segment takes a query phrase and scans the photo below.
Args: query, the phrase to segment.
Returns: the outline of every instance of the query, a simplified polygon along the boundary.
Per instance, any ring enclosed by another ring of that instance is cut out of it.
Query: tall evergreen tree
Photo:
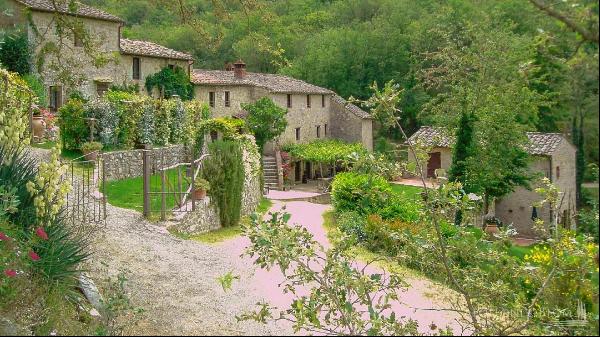
[[[456,132],[456,142],[453,151],[452,165],[449,170],[448,174],[449,180],[463,183],[465,191],[469,189],[466,185],[467,165],[467,160],[473,155],[474,139],[474,131],[473,126],[475,119],[474,115],[468,112],[462,112],[458,128]]]

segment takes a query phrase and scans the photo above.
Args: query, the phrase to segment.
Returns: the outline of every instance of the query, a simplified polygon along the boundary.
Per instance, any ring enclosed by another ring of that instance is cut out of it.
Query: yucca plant
[[[36,161],[29,155],[27,150],[21,151],[14,148],[8,148],[0,144],[0,184],[4,186],[7,190],[13,190],[13,193],[19,202],[18,211],[13,213],[9,214],[7,220],[17,225],[25,230],[31,229],[36,223],[36,213],[32,195],[28,191],[26,187],[27,182],[32,181],[36,175]]]

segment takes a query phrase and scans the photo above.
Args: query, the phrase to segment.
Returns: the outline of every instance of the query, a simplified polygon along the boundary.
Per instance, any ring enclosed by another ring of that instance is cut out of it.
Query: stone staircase
[[[276,158],[271,156],[263,156],[263,166],[264,180],[265,188],[267,188],[275,190],[279,189],[278,182],[278,172]]]

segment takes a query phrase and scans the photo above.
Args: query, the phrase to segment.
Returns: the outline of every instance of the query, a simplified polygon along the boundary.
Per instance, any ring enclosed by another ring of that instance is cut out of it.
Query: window
[[[109,87],[108,83],[97,83],[96,85],[97,89],[97,93],[98,97],[103,97],[106,91],[108,91]]]
[[[135,80],[140,80],[140,58],[136,57],[133,57],[132,72],[132,78]]]
[[[292,96],[291,94],[287,94],[287,107],[290,108],[292,107]]]
[[[558,165],[556,168],[556,178],[557,180],[560,179],[560,168]]]
[[[168,64],[168,68],[171,70],[175,70],[175,65],[172,64]]]
[[[83,47],[83,41],[78,33],[74,33],[74,46],[77,47]]]
[[[306,96],[306,102],[307,108],[310,108],[311,106],[311,98],[310,94]]]
[[[300,128],[296,128],[295,131],[296,141],[300,141],[301,137],[301,130]]]
[[[321,103],[322,107],[325,107],[325,95],[321,95]]]
[[[230,93],[229,91],[225,91],[224,95],[225,103],[225,107],[230,107]]]
[[[49,101],[50,105],[49,106],[51,110],[51,111],[55,112],[59,111],[58,110],[62,105],[62,87],[58,86],[52,86],[50,87],[49,88]]]
[[[531,220],[536,221],[534,220],[538,219],[538,212],[536,207],[533,207],[532,209]]]
[[[316,131],[316,137],[319,138],[321,137],[321,126],[317,126]]]
[[[211,107],[215,107],[215,92],[209,92],[209,106]]]
[[[328,124],[324,124],[324,135],[327,136],[328,132]]]
[[[210,134],[211,141],[213,142],[217,140],[218,140],[218,132],[216,131],[211,131]]]

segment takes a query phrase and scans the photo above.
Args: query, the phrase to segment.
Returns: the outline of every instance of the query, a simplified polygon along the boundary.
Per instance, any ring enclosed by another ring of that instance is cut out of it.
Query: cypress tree
[[[456,132],[456,141],[453,152],[452,166],[450,167],[448,177],[450,181],[462,183],[465,193],[468,189],[466,182],[467,168],[467,161],[473,155],[474,137],[474,130],[473,126],[475,118],[471,113],[466,112],[462,112],[459,127]],[[455,218],[455,223],[458,227],[462,222],[462,211],[457,211]]]
[[[459,127],[456,132],[456,141],[453,152],[452,165],[449,170],[448,175],[449,180],[455,182],[461,182],[466,191],[468,189],[466,185],[467,163],[468,159],[472,156],[474,144],[474,125],[475,117],[470,113],[462,112]]]
[[[573,118],[572,131],[573,142],[577,149],[576,160],[576,202],[578,206],[581,206],[583,198],[582,195],[582,184],[584,179],[585,171],[585,161],[584,144],[583,123],[583,118],[580,117],[579,126],[577,118]]]

